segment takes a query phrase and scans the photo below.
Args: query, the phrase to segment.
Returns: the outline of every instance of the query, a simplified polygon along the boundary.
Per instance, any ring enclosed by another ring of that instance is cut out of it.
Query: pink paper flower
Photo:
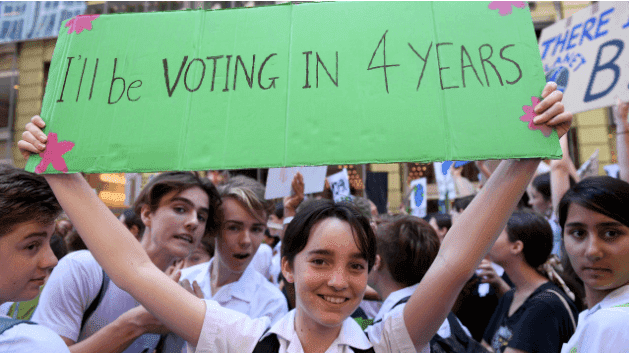
[[[68,152],[73,148],[75,144],[69,141],[64,141],[58,142],[57,134],[50,132],[48,137],[45,151],[39,154],[42,159],[35,169],[36,174],[45,172],[49,164],[52,163],[54,169],[66,173],[68,170],[66,163],[62,156],[64,154]]]
[[[534,124],[533,120],[537,115],[534,110],[535,106],[540,103],[540,99],[535,96],[531,97],[532,105],[530,106],[525,106],[521,107],[526,114],[520,117],[520,120],[528,123],[528,128],[531,130],[540,130],[545,137],[549,137],[552,133],[552,129],[546,125],[538,125]]]
[[[65,27],[69,27],[68,35],[74,31],[78,34],[85,30],[92,30],[92,21],[99,17],[101,15],[79,15],[73,18],[66,23]]]
[[[502,16],[508,15],[512,13],[512,6],[514,6],[520,8],[525,8],[526,4],[525,2],[521,1],[493,1],[489,4],[488,9],[493,10],[499,9],[499,14]]]

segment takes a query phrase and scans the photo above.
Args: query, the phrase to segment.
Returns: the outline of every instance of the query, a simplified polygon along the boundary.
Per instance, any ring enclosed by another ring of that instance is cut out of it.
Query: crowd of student
[[[577,178],[567,153],[538,174],[540,159],[503,160],[476,195],[455,200],[452,216],[437,213],[422,219],[409,215],[378,215],[368,200],[356,197],[353,202],[335,203],[328,199],[305,198],[303,180],[299,173],[292,182],[293,193],[278,205],[264,199],[264,185],[239,175],[217,186],[191,172],[167,172],[156,176],[143,188],[134,206],[118,219],[101,202],[80,174],[38,176],[12,167],[0,167],[0,352],[322,352],[626,352],[629,342],[625,329],[629,319],[629,151],[627,104],[620,104],[617,116],[620,180],[609,177]],[[556,128],[564,150],[572,115],[564,110],[555,83],[549,83],[541,94],[544,99],[536,108],[539,123]],[[18,144],[25,156],[45,150],[44,121],[35,116]],[[529,205],[520,204],[526,190]]]

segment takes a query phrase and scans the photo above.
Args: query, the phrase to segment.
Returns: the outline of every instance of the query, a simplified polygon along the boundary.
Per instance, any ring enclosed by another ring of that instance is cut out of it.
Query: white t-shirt
[[[61,353],[70,352],[64,341],[59,336],[49,329],[40,325],[22,323],[14,326],[0,335],[0,353]],[[6,317],[4,314],[0,316]]]
[[[273,249],[273,254],[271,262],[271,265],[269,270],[271,278],[273,284],[279,285],[278,280],[279,275],[281,272],[281,246],[282,242],[280,240]]]
[[[186,279],[191,283],[195,280],[203,292],[206,299],[211,299],[217,302],[223,307],[231,309],[247,315],[252,318],[268,317],[272,324],[276,322],[288,312],[288,307],[285,297],[281,291],[259,273],[252,266],[248,266],[238,281],[222,286],[213,297],[211,291],[210,269],[214,260],[213,258],[208,262],[196,265],[182,270],[180,282]]]
[[[108,288],[101,303],[86,323],[81,332],[80,328],[84,313],[98,295],[103,282],[103,276],[102,269],[88,250],[81,250],[69,254],[62,258],[54,269],[40,296],[39,304],[31,320],[51,329],[58,334],[77,342],[87,338],[116,319],[125,312],[139,305],[135,299],[115,285],[113,281],[109,281]],[[144,334],[137,339],[122,353],[141,353],[147,348],[155,348],[159,339],[159,335],[153,334]]]
[[[273,255],[273,251],[271,247],[267,244],[261,243],[257,251],[251,261],[248,267],[252,267],[258,271],[265,279],[269,280],[271,275],[270,271],[272,260]]]
[[[628,332],[629,324],[629,285],[625,285],[608,294],[603,300],[590,309],[580,313],[578,320],[578,324],[575,332],[568,342],[563,345],[561,353],[592,353],[596,352],[615,353],[626,353],[629,349],[629,336]]]

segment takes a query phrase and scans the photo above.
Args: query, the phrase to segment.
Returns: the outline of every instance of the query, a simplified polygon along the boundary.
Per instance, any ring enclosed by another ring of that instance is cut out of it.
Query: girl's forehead
[[[303,251],[308,252],[316,250],[326,250],[332,253],[338,254],[354,252],[359,252],[358,248],[355,242],[354,230],[348,222],[335,218],[326,218],[315,224],[311,229],[308,241]]]

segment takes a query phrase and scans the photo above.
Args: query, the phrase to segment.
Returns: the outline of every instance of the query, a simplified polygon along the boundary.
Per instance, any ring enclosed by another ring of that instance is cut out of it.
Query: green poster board
[[[212,11],[186,11],[80,16],[62,26],[53,57],[41,115],[47,123],[46,133],[54,133],[59,142],[45,158],[31,157],[26,169],[54,173],[64,170],[89,173],[254,168],[288,166],[419,161],[468,160],[531,157],[558,158],[561,153],[555,132],[549,139],[520,119],[533,96],[540,96],[545,80],[529,10],[522,2],[521,7],[485,2],[342,2],[334,3],[306,3]]]

